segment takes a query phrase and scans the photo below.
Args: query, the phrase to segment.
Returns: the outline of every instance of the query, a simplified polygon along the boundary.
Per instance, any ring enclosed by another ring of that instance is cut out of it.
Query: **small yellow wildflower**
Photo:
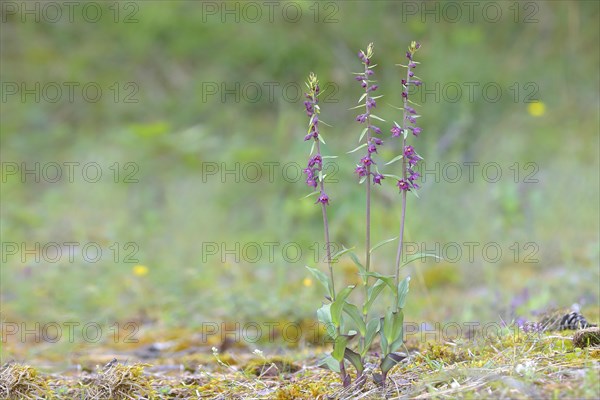
[[[303,284],[305,287],[309,287],[312,286],[313,282],[312,279],[307,277],[308,278],[304,278],[303,283]]]
[[[147,266],[143,265],[137,265],[133,267],[133,274],[139,277],[142,277],[148,274],[149,270]]]
[[[536,101],[536,102],[529,103],[527,107],[527,110],[530,115],[535,117],[539,117],[545,114],[546,107],[544,103],[540,101]]]

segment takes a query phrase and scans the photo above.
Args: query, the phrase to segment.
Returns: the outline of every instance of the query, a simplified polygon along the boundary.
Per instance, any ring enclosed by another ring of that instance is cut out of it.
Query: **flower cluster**
[[[356,121],[362,124],[366,122],[367,126],[363,131],[363,135],[366,135],[366,141],[367,153],[360,161],[354,172],[363,180],[372,175],[374,184],[380,184],[385,177],[378,172],[371,172],[371,166],[375,164],[372,154],[377,153],[377,147],[383,144],[383,140],[371,134],[381,135],[381,129],[371,123],[372,118],[379,119],[378,117],[373,117],[372,109],[376,108],[376,99],[381,96],[375,97],[371,94],[378,89],[378,85],[371,83],[373,82],[370,78],[374,73],[372,69],[371,60],[373,53],[373,45],[371,42],[367,48],[367,52],[359,51],[358,56],[364,66],[364,72],[357,74],[356,79],[365,91],[361,99],[365,99],[365,113],[360,114],[356,117]]]
[[[420,177],[420,174],[414,170],[415,166],[421,158],[414,150],[413,146],[408,145],[404,147],[403,155],[407,161],[407,176],[406,178],[410,187],[417,189],[420,187],[415,181]]]
[[[420,188],[416,181],[421,175],[413,169],[421,158],[415,151],[412,146],[406,145],[407,133],[410,130],[416,138],[423,130],[415,124],[417,124],[417,118],[420,117],[415,109],[408,104],[413,102],[409,101],[408,86],[410,85],[421,86],[421,81],[414,75],[414,70],[418,63],[413,60],[414,53],[421,47],[419,43],[413,41],[406,54],[409,63],[405,66],[407,69],[407,74],[406,79],[402,79],[402,85],[403,89],[402,93],[403,105],[403,123],[401,128],[397,123],[391,129],[391,133],[393,137],[399,137],[403,134],[403,153],[404,159],[403,163],[404,167],[402,179],[398,180],[397,185],[401,191],[408,191]]]
[[[308,91],[305,95],[307,99],[304,103],[307,114],[309,118],[309,124],[308,133],[303,140],[307,141],[313,138],[314,142],[313,147],[317,152],[309,158],[307,167],[302,171],[306,176],[306,184],[311,187],[316,188],[320,185],[320,194],[316,203],[320,203],[325,205],[329,205],[329,198],[324,191],[324,187],[321,175],[323,167],[323,158],[320,152],[320,146],[319,141],[322,140],[319,134],[319,127],[318,129],[319,120],[318,113],[319,115],[318,97],[320,90],[317,77],[312,72],[307,83]]]

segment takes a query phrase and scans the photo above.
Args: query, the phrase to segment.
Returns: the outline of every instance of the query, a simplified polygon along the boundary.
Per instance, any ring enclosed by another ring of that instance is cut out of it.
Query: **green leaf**
[[[354,107],[348,109],[351,110],[352,110],[365,107],[365,104],[360,104]]]
[[[406,356],[406,355],[402,353],[398,353],[394,352],[387,355],[386,356],[382,361],[380,366],[383,373],[385,375],[397,364],[407,357]]]
[[[368,93],[364,93],[359,99],[357,103],[361,103],[362,100],[366,97]]]
[[[401,339],[403,335],[403,314],[401,311],[397,312],[393,311],[390,307],[386,313],[384,320],[383,331],[386,341],[388,345],[388,353],[396,349],[392,349],[390,345],[394,344],[399,338]]]
[[[399,237],[393,237],[395,238],[388,239],[381,242],[380,242],[371,248],[369,252],[371,255],[373,252],[373,251],[382,246],[386,244],[396,240]]]
[[[345,248],[346,247],[342,246],[342,250],[341,250],[337,252],[333,255],[331,257],[332,260],[334,260],[338,258],[342,255],[348,252],[353,250],[354,248],[355,247],[349,248]]]
[[[333,159],[338,158],[338,156],[322,156],[322,159]]]
[[[384,317],[383,324],[383,333],[388,343],[394,340],[393,332],[394,313],[392,309],[388,308]]]
[[[320,361],[318,365],[319,367],[328,369],[334,372],[340,373],[340,365],[338,361],[330,355],[328,355]]]
[[[317,310],[317,317],[319,322],[325,325],[326,330],[328,335],[334,340],[337,336],[337,328],[333,325],[331,317],[331,309],[330,311],[331,304],[325,304]]]
[[[328,295],[332,298],[334,297],[331,289],[332,285],[332,284],[329,277],[319,270],[318,269],[307,266],[305,266],[312,274],[316,279],[320,281],[322,285],[327,289]]]
[[[368,288],[368,298],[363,308],[363,313],[368,313],[373,303],[384,288],[386,284],[384,281],[380,280],[379,279],[376,283]]]
[[[340,291],[335,297],[335,299],[331,305],[331,315],[332,321],[335,326],[339,327],[343,309],[346,299],[355,287],[355,285],[351,285],[353,286],[348,286]]]
[[[365,275],[374,277],[385,282],[391,289],[393,292],[397,289],[396,288],[393,276],[386,276],[381,274],[377,272],[366,272]]]
[[[404,179],[396,175],[390,174],[382,174],[386,177],[395,178],[393,179],[399,180]]]
[[[385,318],[381,316],[380,320],[379,325],[380,343],[380,345],[382,352],[382,354],[387,354],[389,353],[388,348],[388,342],[385,335],[383,330],[385,322]]]
[[[322,137],[322,136],[320,133],[318,136],[319,141],[323,143],[323,144],[327,144],[326,143]]]
[[[364,357],[368,351],[380,327],[380,318],[372,318],[366,325],[366,333],[364,336],[365,340],[364,341],[364,347],[361,351],[361,355]]]
[[[320,191],[315,191],[301,198],[302,199],[304,199],[314,195],[320,193]]]
[[[345,349],[349,339],[350,338],[346,335],[340,335],[335,339],[334,344],[334,348],[332,353],[332,357],[339,362],[342,362],[344,358]]]
[[[364,183],[366,181],[367,177],[368,176],[364,176],[360,178],[359,183],[360,184]]]
[[[359,150],[367,146],[368,144],[366,143],[364,143],[360,145],[354,149],[346,153],[349,154],[350,154]]]
[[[360,262],[358,258],[355,253],[351,252],[349,255],[352,260],[355,264],[361,271],[366,271],[364,267]]]
[[[442,259],[440,257],[434,254],[426,253],[417,253],[408,258],[409,259],[400,266],[403,267],[414,261],[418,259],[429,257],[430,257],[440,260],[438,259]]]
[[[358,309],[356,305],[346,302],[342,310],[347,313],[351,318],[357,326],[360,333],[363,338],[366,334],[366,327],[365,323],[362,318],[362,316]]]
[[[313,139],[312,143],[311,148],[309,155],[312,155],[316,144],[316,143]]]
[[[370,117],[380,121],[385,122],[385,120],[381,118],[376,115],[372,114],[370,114]]]
[[[384,165],[389,165],[397,161],[402,159],[403,157],[403,155],[399,155],[395,157],[391,160]]]
[[[395,328],[394,326],[396,338],[390,343],[389,348],[389,352],[393,352],[397,350],[402,346],[404,342],[403,336],[403,323],[404,315],[401,309],[395,316]]]
[[[359,260],[355,253],[351,252],[350,251],[349,255],[352,260],[355,264],[359,270],[359,274],[362,278],[363,284],[366,284],[367,277],[366,276],[366,270]]]
[[[410,276],[408,276],[402,280],[398,285],[397,291],[398,297],[398,307],[399,309],[403,309],[405,305],[406,299],[409,289]]]
[[[368,127],[364,128],[359,138],[359,142],[358,140],[359,144],[362,140],[364,136],[368,130]]]
[[[364,367],[363,365],[361,356],[357,353],[350,349],[346,347],[345,350],[344,354],[344,358],[348,360],[356,368],[358,376],[359,375],[363,373]]]

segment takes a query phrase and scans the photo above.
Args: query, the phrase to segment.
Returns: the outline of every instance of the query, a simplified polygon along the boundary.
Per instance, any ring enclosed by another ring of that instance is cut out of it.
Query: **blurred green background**
[[[304,264],[325,268],[321,214],[299,174],[311,146],[303,141],[307,120],[299,91],[311,70],[317,74],[327,95],[321,102],[325,154],[339,156],[331,166],[336,182],[328,183],[332,240],[364,254],[364,185],[359,186],[353,172],[359,154],[345,154],[355,147],[362,127],[354,121],[354,107],[362,90],[351,74],[361,69],[356,53],[374,41],[380,99],[376,110],[386,139],[393,120],[400,121],[401,85],[405,49],[412,39],[422,43],[417,71],[429,93],[415,92],[413,99],[421,105],[423,135],[411,141],[430,169],[418,196],[409,196],[406,240],[444,256],[447,260],[417,262],[404,270],[413,277],[405,320],[420,322],[506,320],[546,306],[599,305],[599,4],[595,1],[481,2],[471,16],[463,3],[374,1],[274,3],[271,15],[264,3],[170,1],[81,3],[69,18],[67,6],[57,1],[62,17],[38,4],[39,22],[22,8],[35,2],[7,2],[18,9],[2,7],[2,97],[1,142],[2,178],[2,316],[5,321],[137,321],[192,328],[206,321],[241,321],[313,318],[324,292],[309,279]],[[398,234],[400,202],[392,181],[374,191],[373,244]],[[376,270],[392,272],[396,246],[385,245],[373,256]],[[352,264],[345,257],[336,266],[340,283],[357,280]],[[86,262],[81,251],[86,243],[103,250],[98,262]],[[388,139],[379,160],[391,159],[399,149]],[[61,244],[62,257],[56,261],[50,243]],[[23,167],[33,169],[39,162],[39,173],[22,176]],[[61,166],[63,177],[54,183],[55,165]],[[481,252],[490,243],[503,254]],[[103,174],[97,182],[89,182],[99,168]],[[68,245],[79,243],[69,261]],[[65,162],[74,166],[72,183]],[[468,165],[474,165],[473,180],[468,177]],[[472,257],[467,253],[471,242],[476,243]],[[486,180],[481,170],[492,164]],[[463,174],[455,180],[456,164]],[[254,180],[257,164],[262,176]],[[498,169],[503,175],[492,183]]]

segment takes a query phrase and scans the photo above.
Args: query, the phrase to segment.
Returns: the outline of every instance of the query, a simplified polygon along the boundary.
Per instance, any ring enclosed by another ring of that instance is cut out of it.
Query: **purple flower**
[[[406,57],[410,60],[412,60],[412,55],[408,50],[406,53]]]
[[[306,180],[307,185],[311,187],[317,187],[317,183],[314,178],[310,177],[309,176]]]
[[[407,120],[413,124],[417,123],[416,122],[416,118],[412,116],[408,115],[406,118]]]
[[[380,138],[374,137],[372,137],[371,140],[374,144],[378,145],[382,145],[383,143],[383,142]]]
[[[375,108],[376,106],[376,102],[374,98],[368,97],[366,101],[366,105],[367,109]]]
[[[401,82],[403,86],[406,86],[407,82],[405,79],[402,79]]]
[[[407,92],[404,92],[403,90],[402,94],[402,98],[408,98],[408,96]]]
[[[411,114],[415,114],[417,113],[415,109],[407,105],[403,108]]]
[[[378,85],[373,85],[367,89],[369,90],[367,91],[371,92],[376,91],[378,89]]]
[[[420,177],[420,174],[417,172],[411,169],[409,169],[409,174],[408,179],[412,184],[412,180],[413,181]]]
[[[317,164],[320,169],[322,166],[322,158],[320,154],[316,154],[316,155],[310,158],[309,160],[308,167],[311,168],[315,166]]]
[[[354,80],[361,81],[365,80],[365,76],[363,75],[358,75],[354,78],[356,79]]]
[[[326,205],[329,205],[329,198],[325,193],[321,192],[321,194],[317,200],[318,201],[314,204],[319,203]]]
[[[376,153],[377,151],[376,145],[374,144],[369,144],[367,149],[369,154]]]
[[[409,62],[408,66],[411,68],[415,68],[416,66],[416,62],[415,64],[412,60],[411,62]]]
[[[410,129],[412,131],[413,135],[417,136],[421,133],[422,129],[420,127],[414,126],[416,127],[408,127],[408,129]]]
[[[373,183],[376,184],[380,184],[381,186],[381,180],[385,179],[384,178],[384,176],[378,173],[377,173],[373,175]]]
[[[360,165],[356,167],[355,172],[359,177],[362,177],[367,175],[367,171],[365,167],[361,165]]]
[[[366,114],[359,114],[356,118],[355,120],[361,123],[364,123],[366,121],[368,114],[364,113]]]
[[[421,86],[422,82],[418,80],[414,80],[410,82],[412,84],[416,86]]]
[[[409,77],[413,77],[414,76],[414,72],[412,71],[408,71],[408,75]]]
[[[374,74],[373,70],[369,69],[368,68],[365,72],[366,75],[369,76],[373,75]]]
[[[312,103],[309,101],[304,101],[305,109],[306,107],[307,114],[309,117],[313,115],[314,111]]]
[[[395,125],[391,128],[391,132],[393,137],[398,137],[400,136],[402,132],[401,128]]]
[[[313,172],[312,168],[306,167],[308,168],[303,169],[303,173],[307,175],[307,177],[313,177]]]
[[[409,157],[415,154],[413,146],[409,145],[406,145],[404,149],[404,155],[407,157]]]
[[[397,185],[401,191],[410,191],[409,185],[408,182],[402,179],[400,180],[398,180]]]
[[[366,167],[371,165],[375,163],[373,161],[370,157],[370,155],[366,155],[368,156],[365,156],[360,160],[362,164]]]
[[[381,129],[379,127],[372,125],[368,127],[376,134],[381,134]]]

